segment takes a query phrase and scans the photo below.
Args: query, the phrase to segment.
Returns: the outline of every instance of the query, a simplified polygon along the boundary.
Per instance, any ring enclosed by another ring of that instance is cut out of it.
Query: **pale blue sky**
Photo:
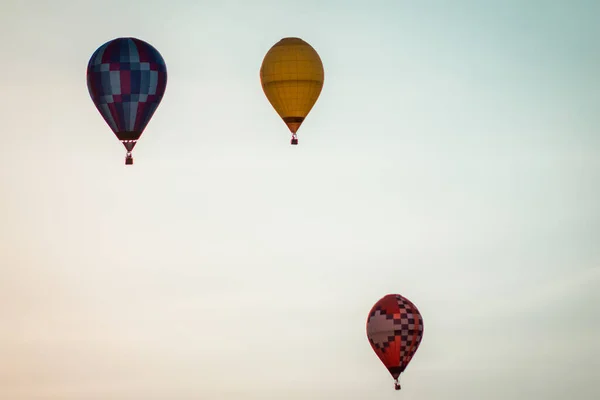
[[[0,7],[0,116],[0,398],[14,400],[373,399],[547,400],[600,398],[597,381],[600,371],[600,133],[600,2],[596,1],[180,1],[4,1]],[[165,58],[170,76],[165,97],[134,152],[135,166],[124,166],[124,150],[96,110],[87,91],[84,69],[95,48],[118,36],[134,36],[153,44]],[[319,52],[325,67],[325,85],[319,100],[299,132],[300,146],[289,146],[289,133],[266,99],[258,82],[261,60],[272,45],[287,36],[302,37]],[[402,378],[403,390],[395,393],[391,378],[372,351],[365,336],[366,315],[373,303],[387,293],[402,293],[418,306],[426,322],[423,343]]]

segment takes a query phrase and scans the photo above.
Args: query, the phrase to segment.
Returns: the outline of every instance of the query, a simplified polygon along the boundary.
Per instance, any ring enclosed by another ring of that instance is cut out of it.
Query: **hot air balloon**
[[[415,305],[409,300],[398,294],[388,294],[379,300],[372,308],[369,314],[366,325],[367,337],[374,351],[395,380],[395,389],[400,390],[399,376],[405,370],[419,346],[423,335],[423,319]]]
[[[87,68],[87,82],[89,93],[96,107],[106,122],[127,150],[125,165],[133,165],[132,151],[162,99],[166,88],[167,78],[166,64],[159,52],[151,45],[139,39],[128,37],[113,39],[99,47],[92,55]]]
[[[297,131],[312,108],[320,95],[324,81],[324,71],[321,59],[313,47],[301,39],[290,37],[281,40],[272,47],[265,56],[260,71],[260,77],[263,90],[268,100],[288,127],[292,134],[291,145],[298,145]]]

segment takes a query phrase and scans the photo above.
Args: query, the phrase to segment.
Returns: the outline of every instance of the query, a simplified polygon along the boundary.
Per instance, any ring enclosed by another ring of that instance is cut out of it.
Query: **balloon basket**
[[[125,160],[125,165],[133,165],[133,160],[132,156],[128,155]]]
[[[292,138],[290,143],[292,144],[290,145],[298,145],[298,139],[296,138]]]

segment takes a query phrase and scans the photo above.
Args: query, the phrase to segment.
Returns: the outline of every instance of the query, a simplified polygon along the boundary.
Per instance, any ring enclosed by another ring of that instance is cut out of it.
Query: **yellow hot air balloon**
[[[291,37],[282,39],[271,48],[265,56],[260,71],[261,84],[266,97],[279,115],[287,125],[292,134],[291,145],[297,145],[298,141],[296,133],[302,123],[315,104],[321,92],[324,82],[324,70],[320,57],[313,47],[301,39]]]

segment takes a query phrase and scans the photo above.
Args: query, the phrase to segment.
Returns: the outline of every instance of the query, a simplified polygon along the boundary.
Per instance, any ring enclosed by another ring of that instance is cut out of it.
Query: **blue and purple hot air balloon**
[[[99,112],[118,138],[124,145],[127,151],[126,160],[126,165],[133,165],[132,151],[162,99],[166,88],[167,78],[166,64],[159,52],[151,45],[139,39],[129,37],[114,39],[100,46],[93,54],[88,64],[87,73],[87,81],[89,93]]]

